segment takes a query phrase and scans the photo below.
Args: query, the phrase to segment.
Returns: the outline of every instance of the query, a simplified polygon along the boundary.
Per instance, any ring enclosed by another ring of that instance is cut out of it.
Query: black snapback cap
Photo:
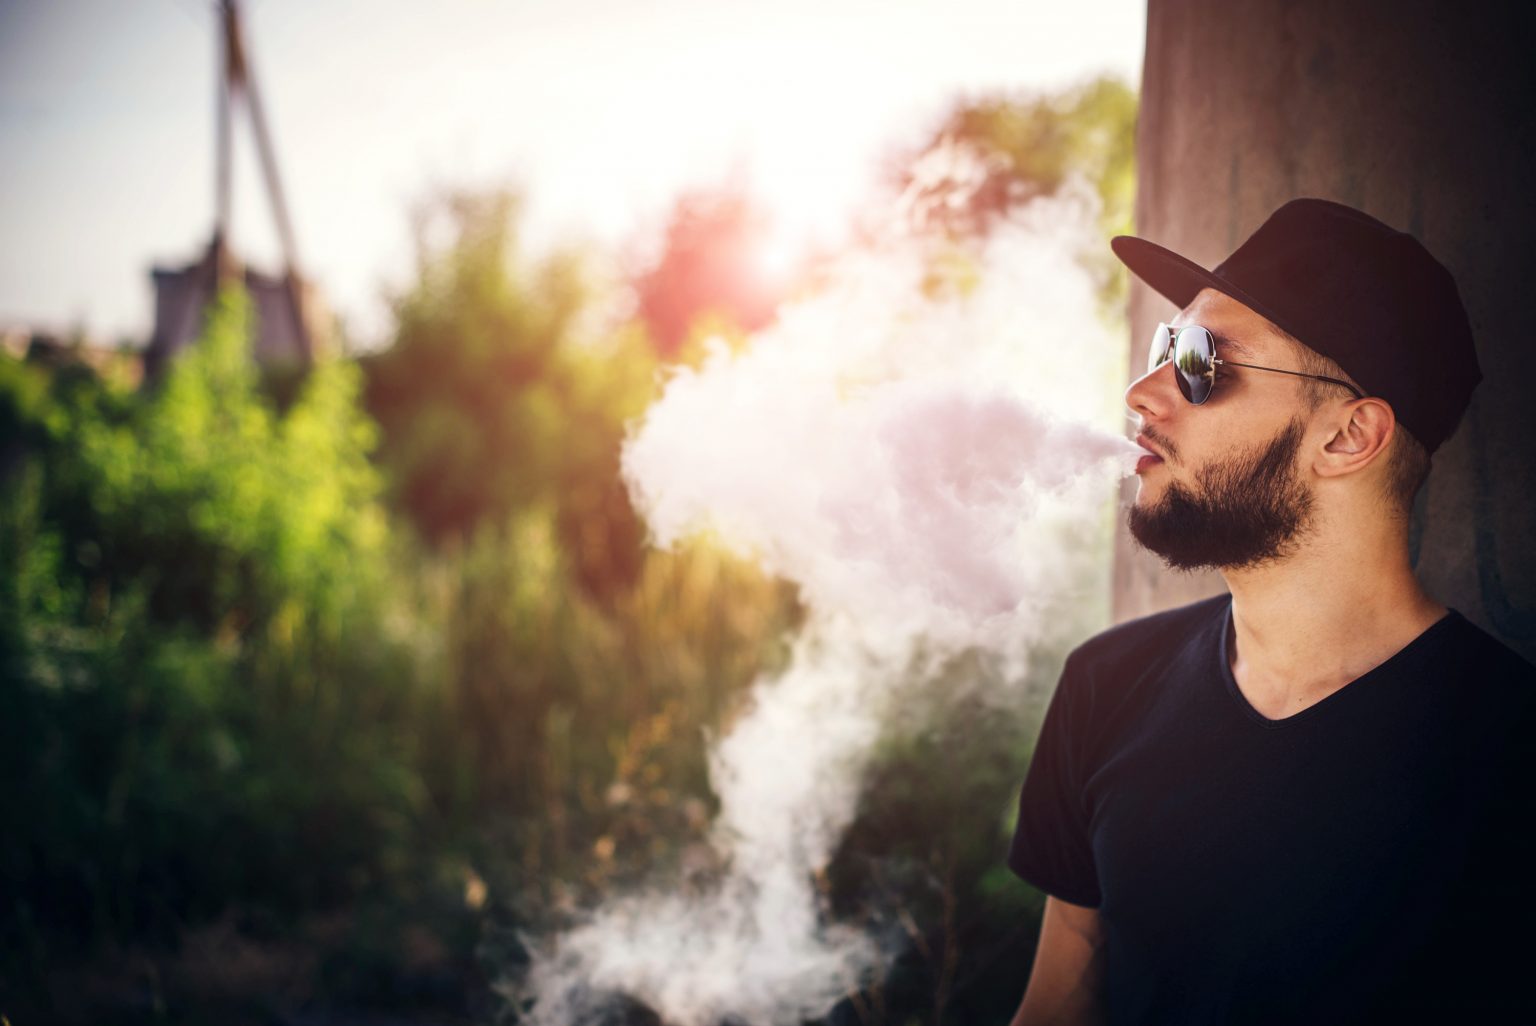
[[[1466,311],[1450,273],[1414,236],[1394,229],[1356,209],[1326,199],[1302,198],[1286,203],[1214,270],[1207,270],[1168,249],[1140,238],[1119,235],[1110,242],[1115,254],[1139,278],[1182,309],[1204,288],[1213,288],[1246,305],[1317,352],[1334,360],[1371,395],[1387,401],[1399,422],[1431,453],[1453,433],[1482,376]]]

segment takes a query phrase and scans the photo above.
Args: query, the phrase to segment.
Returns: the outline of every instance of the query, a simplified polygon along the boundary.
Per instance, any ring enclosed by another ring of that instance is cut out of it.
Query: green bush
[[[474,934],[436,912],[445,881],[465,889],[460,916],[495,906],[538,912],[646,869],[700,832],[707,817],[704,741],[756,674],[780,660],[799,611],[792,589],[702,545],[671,553],[635,550],[627,582],[594,589],[568,533],[588,519],[562,481],[599,478],[591,463],[563,468],[532,495],[510,498],[453,545],[428,546],[386,510],[382,474],[368,461],[376,430],[358,405],[359,367],[341,360],[316,366],[284,414],[271,408],[248,356],[249,306],[238,293],[222,296],[204,334],[150,394],[10,360],[0,361],[0,416],[15,430],[0,494],[0,760],[8,777],[0,884],[0,1000],[79,955],[99,959],[121,946],[170,954],[190,930],[234,916],[241,931],[277,942],[326,909],[402,925],[431,912],[462,959]],[[607,391],[636,368],[592,368],[599,351],[566,357],[571,404],[547,407],[553,430],[575,440],[602,410],[591,446],[616,458],[622,428]],[[409,946],[382,935],[371,940],[376,955]],[[356,964],[336,952],[324,966]]]
[[[0,492],[5,687],[0,693],[10,782],[0,860],[5,869],[4,939],[20,950],[137,937],[172,937],[179,926],[242,902],[291,909],[343,900],[384,870],[391,848],[402,844],[423,789],[410,768],[407,707],[417,702],[398,651],[379,630],[388,541],[377,473],[368,462],[372,425],[356,411],[357,369],[339,361],[316,367],[287,416],[279,417],[263,399],[249,355],[250,309],[242,294],[226,293],[210,313],[207,330],[154,394],[140,398],[97,385],[49,388],[35,368],[8,362],[2,406],[28,442]]]

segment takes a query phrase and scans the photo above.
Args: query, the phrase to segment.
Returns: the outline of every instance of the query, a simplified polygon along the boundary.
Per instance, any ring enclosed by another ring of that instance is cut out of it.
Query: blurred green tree
[[[580,583],[594,596],[609,596],[635,579],[644,534],[620,480],[618,459],[626,422],[640,413],[652,392],[655,363],[640,331],[591,321],[602,300],[578,252],[562,250],[530,266],[517,254],[517,199],[508,192],[458,192],[439,196],[418,209],[415,225],[418,269],[414,282],[391,299],[397,325],[391,347],[364,361],[367,375],[366,403],[382,428],[381,460],[393,484],[395,501],[427,542],[441,549],[463,545],[480,527],[501,525],[517,512],[542,505],[554,511],[561,544]]]

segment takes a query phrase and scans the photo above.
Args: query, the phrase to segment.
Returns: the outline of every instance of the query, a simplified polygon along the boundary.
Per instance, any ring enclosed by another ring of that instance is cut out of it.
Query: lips
[[[1159,459],[1166,459],[1165,455],[1162,451],[1152,444],[1145,434],[1138,434],[1135,439],[1136,443]]]

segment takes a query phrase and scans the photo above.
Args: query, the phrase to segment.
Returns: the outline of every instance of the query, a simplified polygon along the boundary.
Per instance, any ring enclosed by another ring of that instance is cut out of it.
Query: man
[[[1126,623],[1090,639],[1068,657],[1023,788],[1010,866],[1048,895],[1036,960],[1015,1023],[1536,1023],[1536,844],[1536,668],[1424,591],[1411,570],[1408,545],[1410,510],[1434,449],[1451,434],[1481,376],[1466,315],[1449,274],[1416,240],[1346,206],[1308,198],[1287,203],[1213,272],[1141,239],[1115,238],[1113,249],[1134,273],[1182,309],[1153,339],[1146,372],[1125,393],[1145,450],[1129,530],[1172,568],[1216,567],[1231,593]]]

